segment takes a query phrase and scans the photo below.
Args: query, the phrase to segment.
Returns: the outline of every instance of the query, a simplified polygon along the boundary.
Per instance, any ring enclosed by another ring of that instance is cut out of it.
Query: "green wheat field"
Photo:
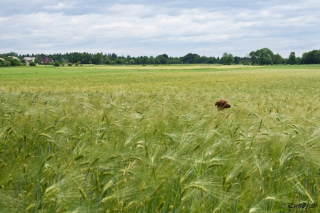
[[[320,65],[298,66],[220,66],[216,65],[136,66],[91,66],[53,68],[49,66],[0,68],[0,212],[184,212],[315,212],[319,211],[320,191]],[[218,112],[214,104],[220,99],[226,99],[231,105],[230,109]]]

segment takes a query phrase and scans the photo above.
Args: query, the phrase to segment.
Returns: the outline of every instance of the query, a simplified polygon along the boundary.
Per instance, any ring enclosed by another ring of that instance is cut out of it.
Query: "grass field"
[[[192,65],[186,66],[90,66],[53,68],[48,66],[0,68],[0,212],[252,212],[318,212],[320,171],[320,66],[269,66],[265,67]],[[220,99],[228,100],[232,108],[218,112],[213,104]]]

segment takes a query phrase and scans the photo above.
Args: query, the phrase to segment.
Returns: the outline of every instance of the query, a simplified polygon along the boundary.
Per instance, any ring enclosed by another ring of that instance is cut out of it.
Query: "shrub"
[[[36,63],[35,62],[31,62],[30,61],[29,66],[36,66]]]
[[[57,60],[55,63],[54,61],[54,66],[56,67],[60,66],[60,64]]]
[[[6,61],[2,60],[0,60],[0,67],[6,67],[10,66],[10,63]]]
[[[20,61],[16,59],[14,59],[10,57],[10,58],[7,59],[7,60],[10,64],[10,66],[20,66]]]
[[[69,63],[66,65],[71,66],[72,66],[72,63]]]

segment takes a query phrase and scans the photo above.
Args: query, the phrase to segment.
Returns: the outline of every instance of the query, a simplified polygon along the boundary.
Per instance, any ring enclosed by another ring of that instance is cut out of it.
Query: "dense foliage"
[[[307,52],[303,54],[300,62],[302,64],[320,64],[320,50],[312,50],[314,51]]]
[[[270,49],[266,48],[262,48],[262,49],[255,51],[250,52],[250,54],[249,54],[251,58],[252,64],[265,65],[273,64],[273,53]]]
[[[224,64],[229,65],[233,64],[256,65],[289,64],[293,65],[296,64],[320,64],[320,50],[314,50],[303,54],[302,57],[296,57],[295,52],[291,52],[287,59],[278,54],[274,54],[269,48],[263,48],[249,53],[246,57],[233,56],[231,53],[224,53],[221,58],[211,56],[209,57],[191,53],[181,57],[171,57],[166,54],[159,55],[155,57],[153,56],[143,56],[133,57],[129,55],[125,56],[119,56],[114,53],[105,54],[101,52],[96,54],[84,52],[82,53],[76,52],[60,54],[62,53],[52,54],[31,54],[19,55],[13,52],[2,54],[0,54],[0,58],[5,59],[0,61],[0,67],[11,66],[17,66],[24,65],[23,57],[35,57],[35,63],[40,63],[40,59],[47,57],[52,58],[61,65],[68,65],[69,63],[77,65],[82,64],[93,64],[100,65],[98,64],[117,65],[152,64]],[[19,58],[19,60],[13,59],[10,55]]]
[[[7,60],[9,56],[16,56],[22,61],[24,57],[36,57],[35,62],[40,63],[40,59],[46,57],[52,58],[61,65],[64,64],[70,66],[70,64],[75,64],[76,66],[80,64],[93,64],[100,65],[98,64],[115,65],[120,65],[149,64],[250,64],[250,59],[247,57],[233,57],[231,53],[232,58],[229,58],[227,63],[226,63],[223,58],[213,57],[201,56],[197,54],[190,53],[182,57],[170,57],[166,54],[159,55],[155,57],[151,56],[143,56],[133,57],[129,55],[125,56],[119,56],[115,53],[109,54],[98,53],[94,54],[85,52],[81,53],[76,52],[70,53],[60,54],[62,53],[54,54],[39,54],[35,55],[33,54],[19,55],[16,53],[10,52],[12,53],[0,54],[0,58],[3,58]],[[6,66],[1,64],[0,60],[0,66]],[[7,65],[10,66],[10,64]]]
[[[36,63],[35,62],[31,62],[30,61],[29,66],[36,66]]]
[[[222,64],[229,65],[233,64],[234,62],[234,58],[232,54],[229,54],[225,52],[222,57],[221,60]]]

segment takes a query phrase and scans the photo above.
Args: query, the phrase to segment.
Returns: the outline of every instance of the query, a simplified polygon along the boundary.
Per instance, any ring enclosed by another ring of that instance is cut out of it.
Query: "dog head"
[[[216,107],[217,105],[218,110],[224,110],[225,108],[229,108],[232,106],[225,100],[220,100],[216,102],[215,105]]]

